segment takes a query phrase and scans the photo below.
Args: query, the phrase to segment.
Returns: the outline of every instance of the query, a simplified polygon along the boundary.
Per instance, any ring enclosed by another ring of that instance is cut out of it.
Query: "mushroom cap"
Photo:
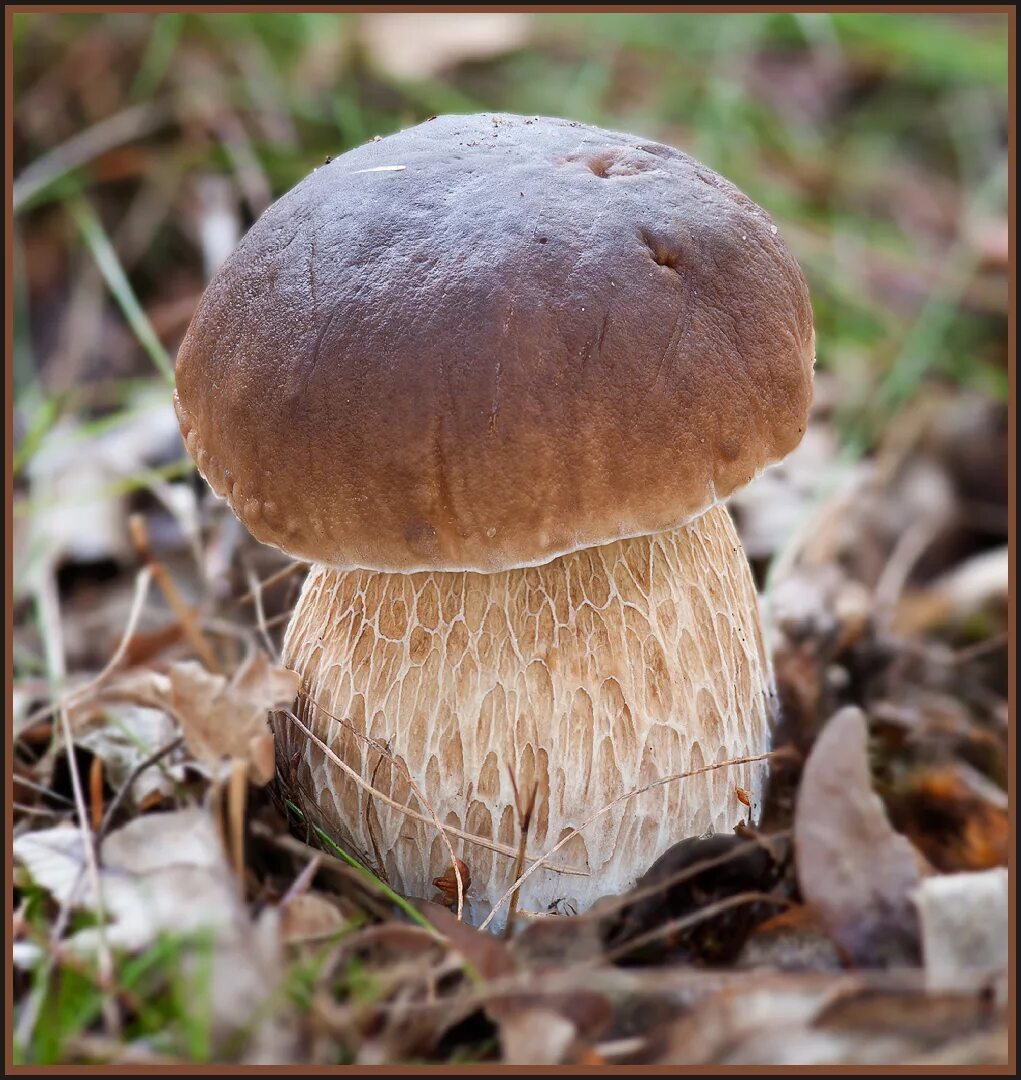
[[[796,446],[804,430],[811,397],[815,339],[805,278],[766,213],[730,183],[676,148],[560,119],[483,114],[443,116],[347,152],[313,172],[265,211],[207,287],[178,355],[176,404],[183,434],[201,472],[258,539],[316,563],[390,571],[469,570],[492,572],[545,562],[570,551],[679,527],[725,497]]]

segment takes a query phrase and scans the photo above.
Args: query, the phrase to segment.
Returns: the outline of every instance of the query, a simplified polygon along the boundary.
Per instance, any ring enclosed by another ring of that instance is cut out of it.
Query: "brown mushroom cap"
[[[794,448],[803,433],[811,395],[814,342],[811,307],[803,275],[766,214],[734,186],[687,155],[663,144],[563,120],[502,115],[443,116],[348,152],[314,171],[261,216],[207,288],[177,358],[177,401],[182,430],[202,472],[258,539],[322,564],[382,570],[501,570],[544,562],[580,548],[662,531],[692,519]]]

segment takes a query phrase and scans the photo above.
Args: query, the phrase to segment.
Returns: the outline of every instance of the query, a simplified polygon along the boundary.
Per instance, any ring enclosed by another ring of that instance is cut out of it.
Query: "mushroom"
[[[475,923],[487,916],[525,868],[518,906],[534,912],[586,907],[599,896],[625,890],[672,842],[754,820],[768,771],[764,761],[723,764],[767,752],[776,699],[750,570],[723,500],[800,442],[810,404],[814,355],[812,312],[804,277],[767,214],[730,183],[676,148],[555,118],[452,114],[374,141],[320,166],[263,214],[209,284],[178,354],[176,403],[182,432],[203,476],[259,540],[312,563],[286,635],[283,660],[302,676],[294,712],[274,719],[279,784],[335,841],[408,896],[433,898],[455,855],[471,873],[466,912]],[[548,865],[534,863],[559,843]]]

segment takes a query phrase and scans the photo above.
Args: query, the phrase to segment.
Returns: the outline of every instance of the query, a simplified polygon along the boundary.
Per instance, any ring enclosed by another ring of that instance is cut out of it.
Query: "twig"
[[[446,940],[443,936],[408,900],[382,881],[357,859],[342,848],[321,828],[313,822],[309,821],[312,830],[321,842],[325,844],[331,852],[357,872],[360,878],[373,889],[383,895],[409,917],[413,922],[427,930],[437,939]],[[304,813],[293,803],[288,801],[284,803],[290,811],[304,818]]]
[[[1007,647],[1009,643],[1009,636],[1005,631],[986,639],[958,649],[952,649],[944,645],[938,645],[926,640],[902,639],[897,640],[898,647],[932,663],[950,667],[966,664]]]
[[[48,788],[44,785],[25,777],[21,774],[15,773],[14,778],[14,783],[19,786],[24,786],[45,796],[63,803],[69,808],[74,809],[74,804],[72,800],[52,789]]]
[[[121,804],[134,783],[141,774],[181,746],[184,741],[183,736],[179,736],[150,755],[137,765],[132,770],[108,806],[97,834],[97,844],[101,842],[108,831],[114,817]]]
[[[298,571],[308,570],[309,563],[302,561],[293,562],[277,571],[261,582],[257,582],[257,586],[250,585],[249,591],[235,601],[236,606],[241,606],[248,603],[254,602],[257,596],[267,589],[272,587]]]
[[[284,611],[270,617],[266,621],[266,628],[269,629],[273,628],[289,620],[292,615],[292,611]]]
[[[279,902],[278,906],[282,911],[299,896],[304,894],[309,888],[322,863],[322,855],[316,851],[300,872]]]
[[[377,839],[372,828],[371,815],[373,805],[371,800],[366,800],[363,818],[365,831],[372,847],[376,866],[380,877],[387,881],[384,862]],[[378,758],[370,776],[370,782],[371,786],[376,786],[376,779],[379,769],[388,758],[377,750]],[[384,743],[388,752],[390,747]]]
[[[641,888],[637,888],[616,896],[606,897],[601,900],[597,910],[590,909],[572,917],[577,921],[595,919],[601,921],[615,912],[656,895],[679,884],[745,855],[751,850],[769,840],[790,837],[790,830],[783,830],[760,838],[751,839],[718,856],[702,859]]]
[[[144,516],[135,513],[128,521],[132,542],[138,554],[146,563],[163,595],[189,641],[209,671],[222,675],[222,669],[211,647],[189,607],[183,599],[166,567],[151,553]]]
[[[153,571],[148,565],[140,569],[136,577],[134,592],[128,620],[117,647],[111,658],[102,670],[91,680],[71,693],[68,699],[71,705],[80,699],[95,691],[118,667],[128,650],[146,601],[153,578]]]
[[[120,1023],[115,1003],[110,994],[114,972],[112,956],[105,932],[105,909],[96,851],[89,824],[89,818],[75,755],[74,739],[68,710],[63,705],[58,711],[60,725],[82,841],[86,873],[94,894],[97,927],[98,961],[104,1020],[111,1033],[119,1033]],[[42,576],[37,593],[42,627],[49,670],[58,688],[66,677],[66,667],[59,601],[53,569],[51,565]]]
[[[93,832],[97,830],[101,824],[103,816],[103,758],[96,754],[93,758],[90,768],[89,782],[90,794],[90,821]]]
[[[269,634],[262,599],[262,586],[250,565],[246,570],[250,588],[250,594],[254,603],[257,625],[268,653],[271,657],[276,654],[276,648]]]
[[[523,871],[529,830],[539,785],[533,783],[527,806],[522,807],[519,790],[513,770],[508,767],[518,820],[519,834],[519,842],[517,858],[515,865],[514,878],[519,878]],[[504,937],[508,939],[512,936],[520,892],[515,892],[509,903],[507,920],[504,930]]]
[[[890,619],[912,570],[936,536],[943,521],[923,518],[917,521],[900,536],[881,573],[874,590],[875,607],[878,614],[886,620]]]
[[[145,566],[136,577],[135,589],[127,624],[117,649],[105,667],[93,678],[75,690],[62,694],[27,718],[19,735],[64,707],[71,708],[95,692],[118,666],[126,653],[142,611],[152,579],[152,571]]]
[[[689,915],[670,920],[645,933],[630,939],[618,946],[602,953],[594,962],[601,964],[611,962],[653,942],[688,929],[704,921],[732,908],[755,902],[766,902],[781,907],[789,907],[791,902],[783,898],[757,891],[748,891],[724,899],[708,905]]]
[[[12,806],[14,810],[26,816],[40,817],[61,818],[68,812],[66,809],[59,809],[43,807],[35,807],[15,801],[13,801]]]
[[[458,860],[451,843],[433,808],[426,799],[410,773],[385,746],[357,731],[350,722],[337,717],[323,709],[327,716],[346,727],[357,737],[367,741],[380,755],[382,760],[384,756],[394,765],[400,768],[421,805],[428,811],[433,824],[437,829],[450,857],[457,885],[457,895],[456,916],[459,921],[463,919],[464,887],[458,864]],[[316,702],[309,698],[315,708],[320,708]]]
[[[362,740],[371,746],[380,754],[381,760],[385,759],[400,770],[423,808],[427,810],[449,854],[456,882],[457,892],[456,916],[459,921],[463,919],[464,885],[454,849],[435,811],[412,776],[409,769],[393,755],[388,746],[359,732],[349,720],[338,717],[319,705],[310,697],[313,707],[322,711],[331,719],[345,727],[357,738]],[[370,834],[374,847],[378,846]]]
[[[228,803],[228,832],[234,870],[242,896],[245,890],[245,880],[244,876],[245,864],[244,839],[245,808],[247,803],[248,781],[247,762],[236,758],[232,763],[227,789]]]
[[[351,865],[325,849],[317,849],[288,833],[277,833],[269,826],[257,818],[252,821],[250,828],[252,836],[295,858],[309,860],[310,854],[313,859],[319,859],[319,868],[342,877],[345,883],[356,884],[361,888],[365,887],[364,877]],[[375,902],[379,900],[379,890],[374,889],[366,894]],[[301,820],[310,821],[303,811],[297,807],[297,812]],[[291,811],[285,799],[284,808]],[[312,829],[309,822],[309,835],[311,840]],[[382,913],[385,909],[380,907],[377,912]]]

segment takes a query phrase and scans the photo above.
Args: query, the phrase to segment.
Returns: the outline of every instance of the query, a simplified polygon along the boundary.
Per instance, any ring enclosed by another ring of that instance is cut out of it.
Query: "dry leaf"
[[[1000,867],[985,871],[934,876],[923,880],[913,894],[920,918],[927,987],[936,991],[960,991],[981,989],[1006,975],[1009,952],[1008,917],[1008,873],[1006,868]]]
[[[101,851],[100,896],[95,895],[86,867],[82,836],[78,829],[62,827],[23,834],[14,841],[14,857],[35,883],[61,903],[88,910],[103,909],[108,923],[101,929],[110,945],[136,951],[149,946],[162,932],[187,933],[205,929],[228,934],[247,919],[230,872],[224,860],[217,829],[210,815],[198,809],[141,816],[106,838]],[[72,935],[66,943],[77,950],[90,954],[96,947],[100,930],[91,926]]]
[[[485,1007],[486,1014],[497,1026],[505,1063],[521,1066],[571,1063],[588,1050],[610,1024],[613,1009],[604,993],[579,987],[570,993],[543,993],[541,986],[526,993],[501,994],[488,1000]]]
[[[79,420],[64,416],[46,435],[27,466],[31,487],[30,551],[40,567],[69,562],[87,562],[105,559],[124,560],[131,556],[127,527],[128,502],[119,484],[158,463],[179,456],[180,434],[169,395],[164,388],[147,386],[134,395],[118,422],[97,435],[86,435]]]
[[[917,922],[910,898],[920,879],[919,856],[909,841],[892,829],[881,800],[872,792],[866,747],[867,731],[864,713],[849,706],[836,713],[821,732],[806,763],[795,809],[794,832],[798,878],[803,898],[816,908],[828,932],[854,962],[864,966],[917,960]]]
[[[267,724],[268,713],[273,709],[290,707],[298,693],[299,679],[297,673],[270,663],[264,654],[257,653],[228,681],[225,677],[213,674],[195,661],[174,664],[169,668],[170,703],[179,721],[185,741],[197,760],[214,770],[226,758],[249,760],[254,781],[263,784],[273,778],[273,757],[267,748],[272,744]]]
[[[776,906],[762,900],[778,882],[782,872],[785,844],[772,845],[738,834],[721,834],[689,838],[669,847],[637,882],[633,890],[609,902],[603,921],[604,942],[612,957],[625,957],[631,962],[660,963],[679,956],[703,962],[720,963],[736,957],[754,926],[776,911]],[[669,929],[671,924],[689,920],[691,925]],[[723,909],[712,911],[718,903]]]
[[[467,893],[471,883],[471,875],[467,866],[461,859],[456,859],[455,863],[449,865],[443,875],[432,880],[433,884],[442,896],[442,902],[451,909],[456,909],[459,896]]]
[[[346,920],[335,902],[324,894],[316,892],[305,892],[293,897],[285,906],[281,905],[281,938],[284,943],[293,944],[309,941],[319,941],[331,937],[345,926]]]
[[[177,738],[177,732],[170,716],[164,710],[125,704],[112,703],[103,706],[96,718],[100,723],[91,722],[88,729],[75,737],[75,742],[103,760],[106,781],[117,792],[132,773],[144,760]],[[173,759],[181,757],[179,752],[142,771],[133,781],[128,796],[130,806],[139,807],[158,796],[160,800],[168,798],[174,793],[174,780],[183,779],[183,764]]]
[[[961,623],[984,611],[1006,611],[1009,577],[1009,554],[1007,546],[981,552],[956,565],[953,569],[925,587],[906,591],[898,606],[895,628],[902,634],[915,635],[930,631],[950,623]]]
[[[505,999],[487,1005],[486,1013],[497,1024],[502,1052],[502,1062],[512,1066],[555,1065],[563,1063],[576,1039],[577,1030],[571,1021],[554,1010],[535,1004],[524,1004],[518,999],[513,999],[513,1005]]]
[[[512,974],[516,968],[516,962],[506,942],[500,938],[478,930],[457,918],[450,910],[438,904],[421,903],[421,909],[430,922],[445,936],[452,948],[462,956],[478,975],[485,979],[495,979]]]
[[[210,936],[210,953],[185,951],[182,962],[200,978],[208,980],[211,1036],[218,1044],[250,1029],[254,1019],[261,1018],[253,1031],[249,1051],[263,1061],[282,1060],[294,1052],[286,1033],[287,1009],[274,1006],[273,1016],[263,1016],[275,994],[283,966],[279,957],[280,933],[275,911],[269,908],[257,922],[252,921],[224,857],[216,825],[210,814],[198,808],[142,816],[107,837],[101,848],[100,897],[93,890],[85,864],[82,834],[75,828],[58,828],[23,834],[15,840],[14,858],[31,879],[60,902],[82,910],[103,911],[106,921],[102,927],[91,926],[71,934],[61,946],[83,955],[94,955],[102,934],[110,947],[137,953],[151,946],[162,934]],[[24,967],[32,967],[44,957],[43,949],[22,941],[15,960]]]

